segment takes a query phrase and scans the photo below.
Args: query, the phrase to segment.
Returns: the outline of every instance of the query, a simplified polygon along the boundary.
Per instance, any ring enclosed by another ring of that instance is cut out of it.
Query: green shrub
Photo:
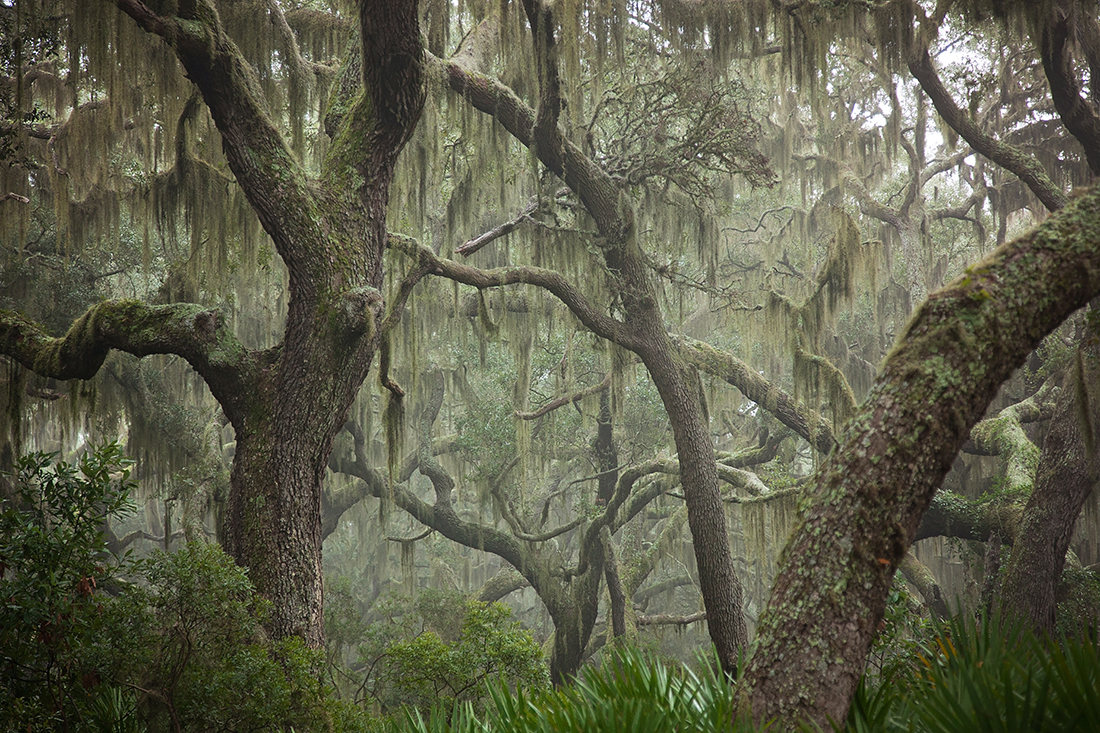
[[[715,665],[702,665],[703,671],[697,674],[684,667],[667,665],[659,659],[635,649],[625,648],[610,654],[599,669],[587,668],[582,679],[556,690],[517,691],[514,695],[500,682],[489,684],[491,704],[480,717],[471,704],[457,704],[452,709],[436,708],[427,718],[415,711],[395,730],[419,733],[552,733],[662,733],[669,731],[701,733],[758,730],[750,721],[734,718],[735,691]]]
[[[365,717],[334,700],[319,680],[324,657],[320,651],[307,648],[299,637],[290,637],[273,643],[265,638],[262,625],[270,605],[256,596],[245,572],[216,545],[193,542],[173,554],[161,552],[133,564],[132,571],[144,584],[132,587],[113,604],[111,630],[116,635],[108,646],[116,657],[106,666],[143,691],[142,712],[151,729],[166,730],[179,726],[184,731],[267,731],[271,730],[324,731],[364,727]]]
[[[402,702],[424,709],[440,703],[447,705],[457,701],[470,701],[479,705],[485,696],[485,681],[499,677],[513,688],[538,688],[548,684],[548,674],[540,647],[528,631],[511,618],[511,610],[502,604],[469,600],[464,603],[464,615],[456,638],[450,639],[431,628],[411,639],[394,642],[387,648],[386,675],[391,688]]]
[[[980,624],[966,616],[940,628],[933,652],[909,670],[908,679],[890,679],[875,689],[862,684],[850,711],[846,731],[895,731],[1005,733],[1023,731],[1094,731],[1100,718],[1100,658],[1094,639],[1039,639],[1019,625],[994,618]]]
[[[113,443],[89,451],[74,464],[56,460],[56,454],[35,453],[19,460],[11,477],[17,496],[0,502],[0,729],[25,731],[46,730],[78,730],[95,717],[101,701],[95,689],[102,676],[94,661],[104,629],[103,596],[96,591],[117,574],[117,561],[108,554],[103,530],[108,517],[118,517],[129,510],[128,493],[132,485],[127,476],[131,462],[124,458],[118,445]]]
[[[246,574],[215,545],[193,543],[173,554],[159,552],[147,559],[120,564],[108,554],[103,530],[107,518],[128,510],[128,462],[114,443],[91,451],[74,464],[55,462],[56,456],[39,453],[22,459],[12,477],[19,497],[0,503],[0,726],[0,730],[136,733],[146,730],[217,731],[346,731],[367,729],[368,717],[355,707],[337,701],[319,681],[324,657],[295,637],[271,643],[261,628],[269,605],[256,596]],[[118,595],[102,593],[108,582]]]
[[[449,708],[454,702],[469,702],[480,711],[488,699],[485,683],[490,679],[501,679],[512,688],[540,688],[548,685],[548,672],[540,645],[511,615],[509,607],[499,603],[482,603],[455,592],[424,589],[414,603],[400,597],[384,598],[373,611],[383,619],[364,627],[354,622],[357,617],[337,582],[332,584],[336,601],[326,613],[326,631],[331,631],[329,659],[338,660],[344,656],[342,651],[331,647],[351,644],[353,631],[358,633],[357,660],[352,669],[333,671],[334,678],[344,680],[345,695],[387,714],[408,706],[424,711],[441,704]]]

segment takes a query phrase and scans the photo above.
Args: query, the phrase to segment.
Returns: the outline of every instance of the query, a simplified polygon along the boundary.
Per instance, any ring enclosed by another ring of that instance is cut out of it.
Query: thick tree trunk
[[[1100,290],[1100,190],[1094,189],[1021,239],[1000,248],[922,304],[893,350],[860,413],[850,422],[839,448],[817,472],[815,497],[789,543],[766,610],[761,619],[756,652],[745,675],[744,690],[756,721],[779,720],[784,727],[808,718],[825,728],[830,720],[844,720],[884,607],[893,576],[911,543],[921,519],[972,426],[980,419],[999,387],[1043,337]]]
[[[205,102],[221,136],[228,165],[289,271],[290,301],[283,343],[267,351],[248,351],[229,333],[220,312],[185,304],[150,306],[134,301],[105,302],[90,309],[63,339],[51,339],[33,324],[13,314],[0,314],[0,349],[42,375],[65,379],[94,376],[112,347],[135,354],[170,353],[182,355],[205,380],[237,432],[237,448],[232,472],[226,543],[231,554],[246,567],[258,591],[274,602],[271,631],[275,637],[297,634],[313,646],[322,643],[320,496],[322,476],[336,432],[341,428],[380,341],[382,254],[386,245],[386,209],[395,160],[417,120],[423,103],[422,56],[415,0],[361,2],[359,32],[364,40],[360,82],[341,89],[347,108],[333,128],[338,130],[319,182],[310,181],[271,120],[254,71],[222,27],[216,10],[208,0],[166,5],[162,14],[139,0],[114,0],[142,29],[161,38],[173,50]]]
[[[246,569],[259,592],[274,603],[269,631],[276,639],[295,634],[304,638],[310,646],[321,646],[323,639],[321,548],[321,505],[322,479],[335,435],[341,429],[377,348],[377,333],[312,334],[309,338],[289,339],[279,358],[259,381],[248,412],[233,415],[236,438],[224,541],[227,552]],[[350,349],[346,356],[341,349],[326,352],[325,343],[341,342]]]
[[[250,580],[273,605],[269,632],[276,638],[299,634],[311,646],[320,646],[323,640],[320,516],[320,480],[309,467],[291,456],[295,446],[276,444],[274,436],[260,432],[250,434],[238,430],[236,451],[232,471],[226,532],[223,542],[227,551],[241,566],[249,569]]]
[[[1060,579],[1071,537],[1081,510],[1100,476],[1100,459],[1097,442],[1100,438],[1100,350],[1095,331],[1089,328],[1057,402],[1052,423],[1044,442],[1033,491],[1025,509],[1005,574],[1000,600],[1006,613],[1016,616],[1038,631],[1054,632],[1056,606],[1055,591]]]
[[[554,627],[554,643],[550,659],[550,677],[554,685],[564,684],[572,680],[579,670],[584,658],[584,653],[593,630],[598,612],[599,598],[604,561],[603,548],[597,536],[595,546],[589,550],[591,564],[583,575],[573,579],[572,587],[552,590],[544,596],[540,592],[540,597],[547,598],[556,592],[560,600],[550,608]]]

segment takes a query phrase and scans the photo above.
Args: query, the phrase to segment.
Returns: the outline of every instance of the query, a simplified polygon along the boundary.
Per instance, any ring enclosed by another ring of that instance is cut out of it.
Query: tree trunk
[[[1095,329],[1088,328],[1057,402],[1052,423],[1044,442],[1033,491],[1026,506],[1004,577],[1001,599],[1006,614],[1016,616],[1037,631],[1053,633],[1055,624],[1055,590],[1061,577],[1067,551],[1076,522],[1100,475],[1097,448],[1100,426],[1100,350]]]
[[[743,611],[743,588],[734,570],[724,507],[721,498],[716,460],[708,426],[704,420],[701,399],[701,386],[697,372],[673,358],[671,341],[661,327],[660,333],[652,335],[652,341],[637,350],[647,367],[661,397],[673,429],[699,578],[700,588],[707,614],[708,629],[724,671],[731,676],[735,673],[741,650],[748,648],[748,633]]]
[[[135,301],[109,301],[94,306],[59,340],[15,313],[0,312],[0,350],[42,375],[60,379],[91,378],[112,347],[140,356],[157,353],[180,354],[203,377],[237,432],[237,447],[232,472],[226,536],[227,550],[248,570],[257,590],[274,603],[270,631],[276,638],[294,634],[316,647],[323,642],[320,510],[321,482],[333,442],[366,375],[380,340],[381,288],[389,187],[396,158],[417,120],[425,97],[416,0],[360,2],[361,80],[338,91],[343,112],[332,120],[336,134],[319,181],[310,181],[272,122],[253,69],[223,29],[216,10],[207,0],[169,5],[162,15],[138,0],[114,0],[142,29],[166,41],[201,94],[220,133],[229,167],[289,271],[290,295],[284,341],[268,351],[249,351],[236,339],[217,310],[186,304],[151,306]]]

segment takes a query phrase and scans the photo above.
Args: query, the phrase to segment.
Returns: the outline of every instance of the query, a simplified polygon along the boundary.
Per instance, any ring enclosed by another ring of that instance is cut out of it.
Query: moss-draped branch
[[[629,349],[636,349],[636,340],[623,323],[602,313],[571,283],[557,271],[531,266],[506,267],[484,270],[440,257],[429,248],[408,237],[391,234],[389,238],[389,246],[408,255],[429,266],[430,273],[481,289],[518,284],[529,284],[545,289],[561,300],[586,327],[599,336]]]
[[[158,14],[140,0],[114,0],[115,5],[137,22],[141,28],[162,38],[175,52],[191,80],[198,88],[221,135],[227,160],[239,184],[279,252],[292,271],[310,253],[302,245],[311,240],[318,214],[315,191],[308,185],[304,172],[272,120],[253,68],[225,31],[213,5],[205,0],[179,4],[175,14]]]
[[[702,371],[719,378],[738,389],[747,398],[758,404],[826,456],[836,444],[828,421],[799,404],[791,395],[765,378],[740,359],[707,343],[686,337],[674,337],[673,341],[679,346],[682,358]]]
[[[1053,213],[1066,205],[1066,196],[1054,183],[1038,161],[1020,149],[996,138],[983,130],[969,113],[960,108],[944,85],[935,68],[928,50],[927,42],[922,40],[908,51],[907,65],[910,72],[928,96],[942,119],[964,139],[975,150],[1017,176],[1039,199]],[[940,19],[930,19],[915,2],[909,5],[915,19],[919,19],[924,37],[932,34]]]
[[[155,354],[173,354],[183,357],[205,380],[232,420],[242,414],[245,396],[251,393],[250,380],[263,352],[247,351],[227,326],[226,319],[219,311],[192,304],[151,305],[135,300],[114,300],[94,305],[75,321],[65,336],[56,338],[22,315],[9,311],[0,311],[0,351],[40,376],[57,379],[90,379],[96,375],[110,351],[116,349],[140,357]]]

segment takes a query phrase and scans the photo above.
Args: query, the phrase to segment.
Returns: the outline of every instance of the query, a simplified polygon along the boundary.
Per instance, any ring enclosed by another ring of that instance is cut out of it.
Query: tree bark
[[[817,472],[814,498],[789,543],[767,608],[760,621],[757,649],[744,678],[744,693],[756,721],[778,720],[787,727],[804,718],[826,727],[828,720],[844,720],[885,604],[893,575],[911,543],[921,519],[970,430],[981,417],[998,389],[1043,337],[1100,290],[1100,190],[1094,189],[1023,237],[994,251],[953,283],[929,297],[910,321],[858,415],[849,423],[839,448]]]
[[[903,559],[899,567],[905,578],[909,582],[921,593],[933,617],[940,621],[947,619],[950,614],[946,601],[942,596],[941,590],[932,572],[917,559],[910,550]]]
[[[1044,442],[1033,491],[1026,506],[1004,577],[1000,599],[1006,614],[1017,617],[1037,631],[1054,633],[1056,604],[1055,591],[1061,577],[1068,547],[1078,518],[1100,475],[1096,442],[1100,432],[1100,350],[1095,329],[1089,328],[1071,367],[1071,373],[1057,401],[1054,418]]]

